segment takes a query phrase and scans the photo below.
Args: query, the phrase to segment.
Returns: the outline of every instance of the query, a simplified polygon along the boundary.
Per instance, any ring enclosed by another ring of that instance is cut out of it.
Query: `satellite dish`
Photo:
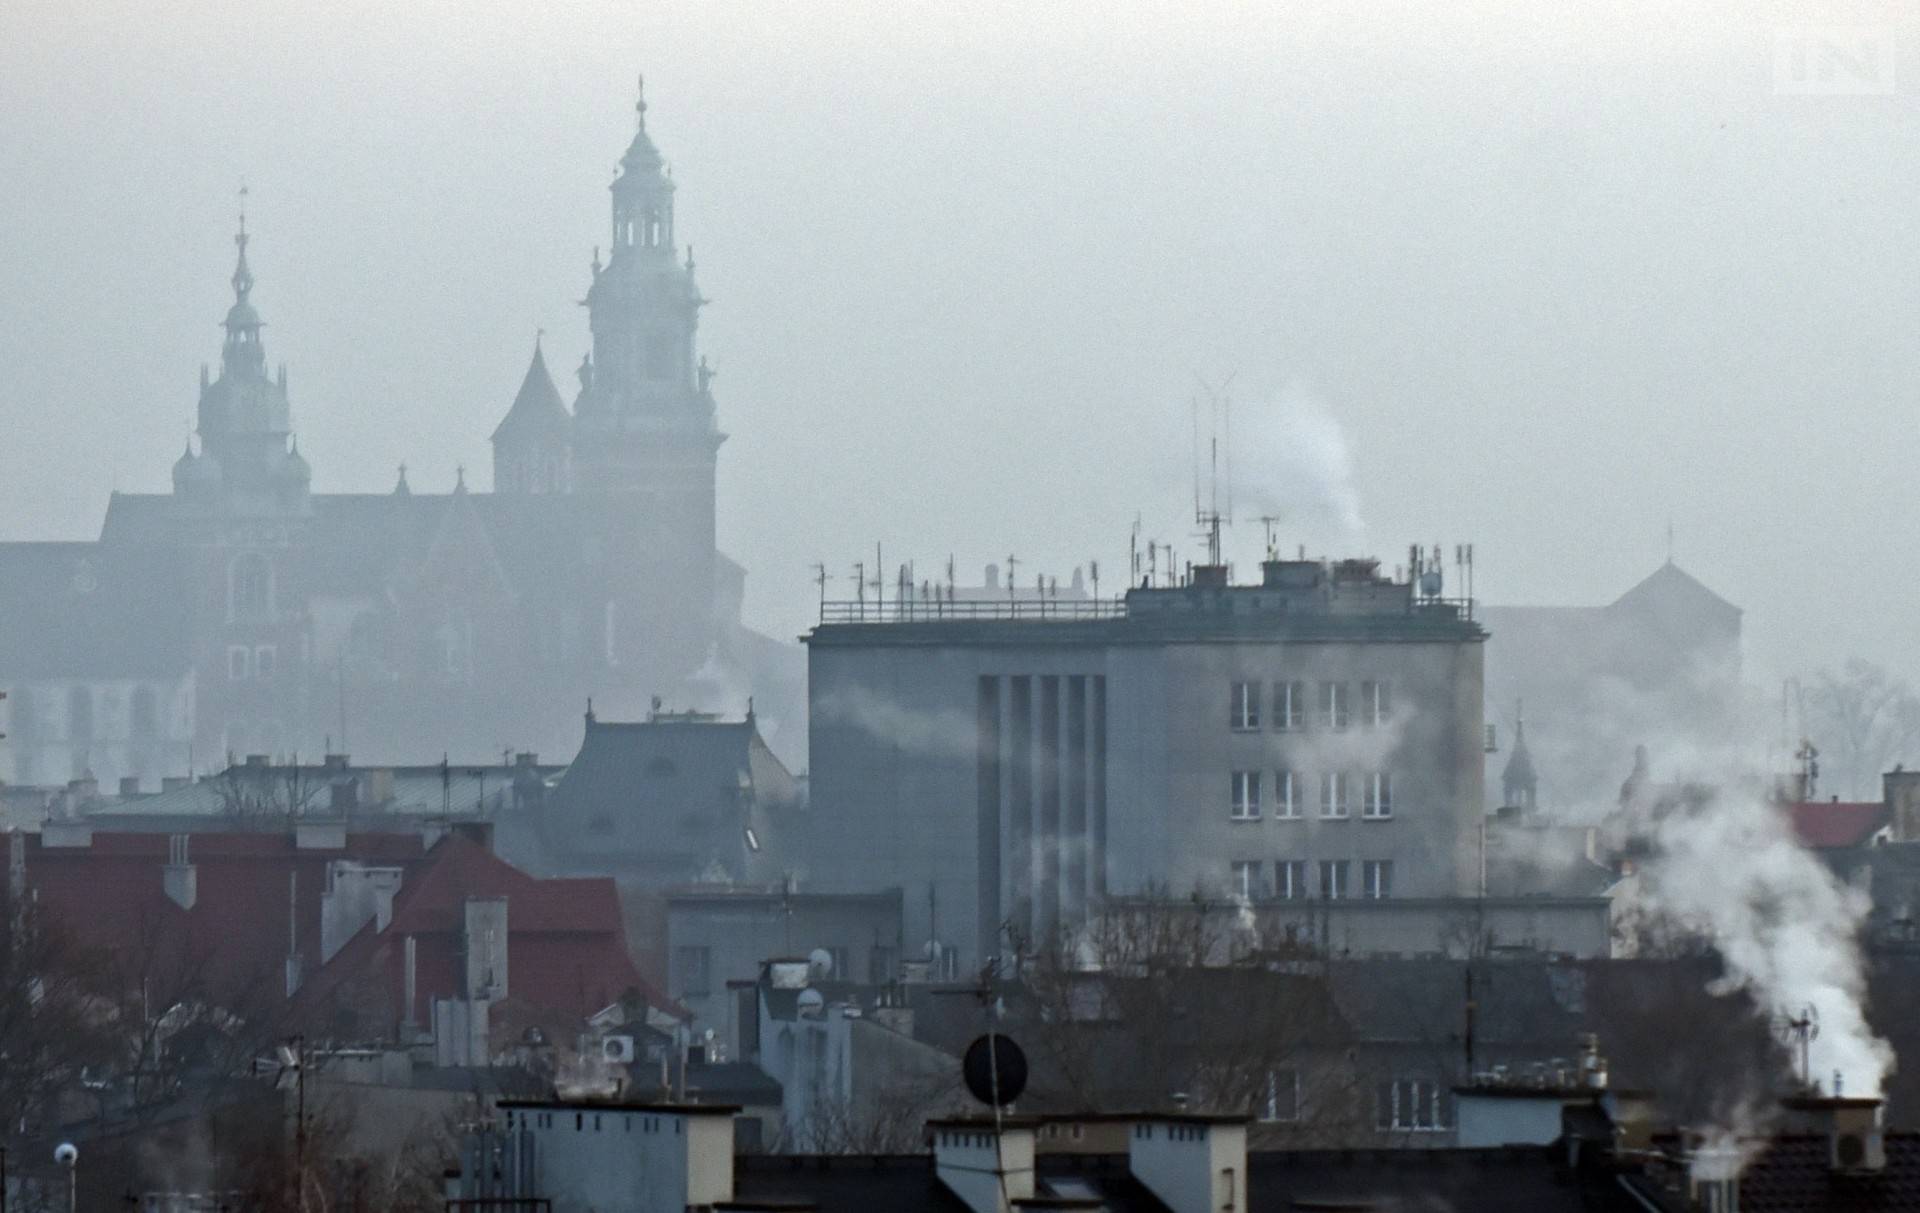
[[[968,1047],[963,1057],[963,1075],[966,1087],[976,1099],[990,1107],[1011,1105],[1024,1091],[1028,1080],[1028,1063],[1023,1050],[1009,1037],[996,1033],[990,1033],[976,1038]]]
[[[801,991],[797,999],[798,1010],[803,1016],[816,1017],[823,1011],[825,1004],[825,999],[818,989],[809,988]]]
[[[831,976],[833,972],[833,960],[832,955],[826,948],[815,948],[809,954],[809,965],[813,976],[817,979]]]

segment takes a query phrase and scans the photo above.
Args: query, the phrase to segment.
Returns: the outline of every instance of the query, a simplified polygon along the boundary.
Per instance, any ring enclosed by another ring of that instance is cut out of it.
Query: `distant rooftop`
[[[1141,584],[1116,597],[1094,597],[1076,593],[1012,593],[998,598],[963,595],[953,586],[901,584],[896,595],[821,602],[818,627],[805,638],[809,643],[940,643],[963,639],[1023,643],[1148,643],[1174,639],[1235,638],[1277,632],[1300,637],[1390,633],[1436,639],[1478,640],[1486,634],[1475,622],[1472,599],[1442,597],[1438,577],[1384,576],[1376,559],[1262,561],[1258,583],[1235,584],[1229,564],[1195,565],[1175,582]]]

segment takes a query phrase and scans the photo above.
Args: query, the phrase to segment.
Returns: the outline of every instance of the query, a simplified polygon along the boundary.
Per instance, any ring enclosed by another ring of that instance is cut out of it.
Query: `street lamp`
[[[69,1182],[69,1213],[77,1213],[77,1167],[78,1149],[72,1142],[62,1142],[55,1148],[54,1155],[55,1162],[66,1169]]]

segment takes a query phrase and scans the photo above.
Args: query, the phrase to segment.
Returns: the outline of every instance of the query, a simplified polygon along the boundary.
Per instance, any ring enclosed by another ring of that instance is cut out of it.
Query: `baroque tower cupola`
[[[219,376],[209,382],[203,370],[197,421],[201,452],[176,464],[175,492],[217,502],[224,511],[249,515],[303,513],[308,509],[309,468],[296,449],[290,448],[291,424],[284,367],[273,377],[267,371],[261,331],[265,324],[251,296],[256,283],[248,261],[249,238],[243,213],[235,239],[237,258],[231,281],[235,297],[221,325],[225,332]]]

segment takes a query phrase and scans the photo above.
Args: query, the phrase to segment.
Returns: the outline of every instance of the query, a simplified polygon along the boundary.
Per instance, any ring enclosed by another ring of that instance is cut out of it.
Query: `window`
[[[1363,817],[1370,819],[1385,819],[1392,817],[1392,809],[1390,776],[1383,772],[1375,772],[1363,776]]]
[[[894,981],[898,975],[894,949],[890,947],[877,945],[870,948],[868,980],[874,984],[885,984]]]
[[[276,648],[270,645],[256,647],[254,655],[254,666],[255,676],[262,679],[270,678],[274,675],[277,655]]]
[[[1363,681],[1361,685],[1361,719],[1366,727],[1377,728],[1388,724],[1391,712],[1391,701],[1389,684],[1381,681]]]
[[[250,652],[245,646],[229,646],[229,678],[233,681],[241,681],[249,677],[251,656]]]
[[[1301,900],[1307,897],[1305,860],[1280,860],[1275,863],[1276,884],[1275,889],[1277,897],[1284,900]]]
[[[1348,789],[1349,780],[1346,772],[1328,772],[1321,775],[1321,817],[1332,819],[1343,819],[1349,816]]]
[[[1297,793],[1295,772],[1284,769],[1276,772],[1274,788],[1274,808],[1275,816],[1282,819],[1293,819],[1301,816]]]
[[[1305,728],[1306,684],[1294,680],[1274,683],[1274,702],[1273,723],[1275,728],[1282,731],[1296,731]]]
[[[710,959],[710,949],[704,946],[676,946],[673,950],[673,971],[681,996],[703,996],[709,994],[711,988]]]
[[[1323,729],[1345,730],[1349,723],[1349,704],[1348,687],[1344,682],[1329,682],[1321,683],[1320,698],[1320,724]]]
[[[1235,682],[1231,684],[1230,707],[1230,727],[1237,731],[1247,731],[1260,729],[1261,692],[1259,683],[1245,682]]]
[[[1368,899],[1381,900],[1392,896],[1393,862],[1386,860],[1368,860],[1363,862],[1363,896]]]
[[[271,567],[267,557],[258,553],[245,553],[235,558],[231,567],[231,615],[237,618],[258,618],[269,614],[271,599]]]
[[[1230,815],[1233,820],[1257,820],[1260,815],[1260,776],[1258,772],[1236,771],[1231,774],[1231,806]]]
[[[848,950],[843,946],[830,946],[824,949],[829,955],[829,975],[836,980],[849,981],[853,979],[849,963]]]
[[[1260,864],[1252,861],[1233,861],[1231,868],[1231,876],[1230,889],[1233,896],[1249,900],[1263,895],[1264,891],[1260,886]]]
[[[1446,1129],[1446,1111],[1442,1089],[1434,1081],[1402,1079],[1380,1084],[1377,1090],[1377,1127],[1382,1130],[1438,1131]]]
[[[1320,866],[1320,889],[1322,897],[1328,899],[1343,899],[1349,896],[1349,865],[1347,861],[1321,861]]]
[[[1268,1071],[1265,1095],[1259,1117],[1264,1122],[1292,1122],[1299,1120],[1300,1110],[1299,1075],[1296,1069],[1280,1069]]]

